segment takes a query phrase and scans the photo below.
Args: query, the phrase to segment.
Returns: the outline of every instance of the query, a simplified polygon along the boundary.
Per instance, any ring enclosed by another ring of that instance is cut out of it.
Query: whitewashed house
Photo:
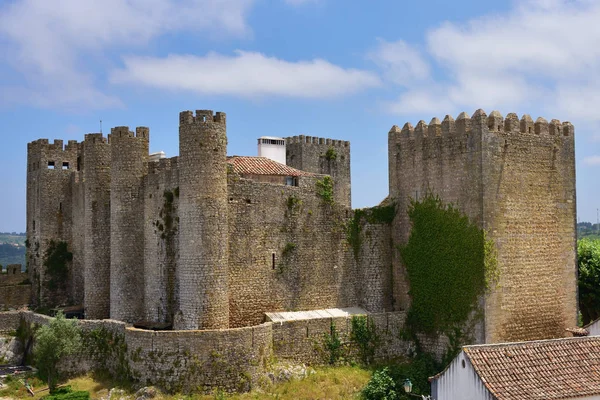
[[[600,399],[600,337],[574,337],[559,339],[512,343],[465,346],[460,353],[445,370],[430,379],[432,392],[431,398],[435,400],[520,400],[537,399],[541,400],[562,399],[576,399],[581,400]]]

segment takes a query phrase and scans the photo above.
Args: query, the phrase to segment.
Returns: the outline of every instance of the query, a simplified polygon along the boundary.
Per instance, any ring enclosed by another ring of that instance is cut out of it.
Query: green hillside
[[[26,235],[23,233],[19,234],[15,233],[0,233],[0,265],[4,266],[4,267],[10,264],[21,264],[24,271],[26,263],[25,259],[26,249],[25,245]]]

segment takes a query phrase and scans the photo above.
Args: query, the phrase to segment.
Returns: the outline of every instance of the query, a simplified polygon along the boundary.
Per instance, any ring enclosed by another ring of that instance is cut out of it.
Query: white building
[[[430,379],[433,400],[520,400],[537,399],[541,400],[562,399],[574,399],[583,400],[600,399],[600,337],[576,337],[570,338],[512,343],[466,346],[445,370]]]

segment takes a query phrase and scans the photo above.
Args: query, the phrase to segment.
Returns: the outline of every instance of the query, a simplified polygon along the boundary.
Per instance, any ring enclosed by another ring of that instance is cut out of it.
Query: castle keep
[[[565,328],[576,325],[575,194],[574,133],[572,124],[518,116],[478,111],[471,117],[463,113],[455,120],[451,117],[392,128],[389,133],[389,197],[385,204],[395,204],[395,217],[389,221],[360,220],[360,245],[355,249],[348,241],[347,227],[354,215],[350,200],[350,142],[307,136],[286,137],[286,165],[261,157],[227,156],[226,115],[206,110],[180,112],[179,129],[179,157],[161,158],[149,157],[149,128],[115,127],[108,136],[87,133],[83,142],[38,140],[28,144],[27,207],[28,269],[33,286],[33,304],[84,304],[86,319],[114,319],[127,322],[148,321],[171,324],[178,330],[224,329],[255,326],[265,322],[265,313],[347,307],[359,307],[370,313],[397,313],[409,307],[409,285],[396,247],[408,241],[411,226],[406,212],[410,201],[430,192],[455,205],[489,234],[496,247],[501,280],[485,300],[483,329],[475,341],[488,342],[563,337]],[[67,243],[68,277],[62,285],[47,285],[53,276],[47,259],[58,243]]]

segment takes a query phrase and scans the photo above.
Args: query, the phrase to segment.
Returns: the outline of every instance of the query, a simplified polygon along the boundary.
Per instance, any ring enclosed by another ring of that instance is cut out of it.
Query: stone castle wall
[[[337,203],[349,207],[351,206],[350,154],[350,142],[309,136],[300,135],[286,138],[286,164],[294,168],[304,171],[331,176],[335,183],[334,188],[334,198]]]
[[[521,121],[512,113],[505,121],[499,113],[493,112],[489,117],[479,109],[471,118],[463,112],[455,121],[448,115],[442,123],[435,117],[428,126],[422,121],[414,128],[407,123],[402,130],[394,126],[389,134],[390,196],[397,201],[399,210],[393,228],[394,243],[405,244],[411,231],[406,209],[411,199],[417,199],[428,191],[457,206],[473,221],[486,230],[496,244],[500,281],[487,300],[485,308],[485,330],[479,328],[478,342],[491,342],[547,338],[564,336],[564,328],[576,324],[575,203],[575,181],[573,135],[572,124],[553,121],[550,125],[541,118],[535,125],[527,115]],[[395,307],[405,308],[410,302],[403,267],[397,253],[394,263]]]
[[[84,144],[83,161],[84,196],[84,238],[83,258],[84,272],[84,303],[87,318],[96,319],[108,318],[110,314],[110,261],[111,257],[110,236],[111,229],[110,224],[110,171],[111,151],[107,139],[100,134],[86,134]]]
[[[208,329],[227,328],[229,324],[228,254],[227,175],[226,149],[227,143],[225,114],[218,112],[215,116],[211,110],[197,110],[195,117],[191,111],[180,112],[179,185],[180,196],[179,201],[180,230],[179,235],[179,260],[177,270],[180,300],[178,313],[173,324],[179,329]]]
[[[149,321],[172,322],[174,314],[178,308],[179,288],[176,275],[179,250],[179,181],[178,156],[149,163],[148,175],[144,179],[145,196],[144,209],[144,242],[145,246],[144,257],[144,271],[145,311],[144,318]]]
[[[27,197],[27,222],[28,242],[29,246],[27,260],[29,268],[30,277],[35,289],[33,294],[35,303],[66,302],[71,288],[68,284],[60,290],[47,291],[45,283],[50,279],[46,276],[43,260],[51,240],[60,241],[70,241],[72,236],[70,219],[72,211],[71,187],[70,183],[72,170],[76,165],[78,144],[74,141],[70,141],[65,147],[62,140],[56,140],[51,144],[45,139],[41,139],[28,144]]]
[[[520,121],[515,114],[508,114],[505,120],[499,113],[493,113],[488,117],[481,112],[472,119],[480,128],[487,151],[484,155],[483,218],[487,229],[494,240],[498,251],[498,263],[501,270],[499,285],[486,303],[486,338],[488,342],[532,340],[563,337],[567,328],[576,326],[577,320],[576,206],[575,185],[574,130],[570,123],[553,120],[549,123],[541,117],[535,122],[526,114]]]
[[[145,127],[137,127],[135,133],[130,131],[128,126],[112,128],[109,138],[111,154],[110,212],[111,216],[110,227],[111,264],[110,269],[110,318],[118,320],[132,322],[139,320],[143,314],[144,304],[144,236],[140,233],[144,232],[144,187],[142,183],[144,178],[147,174],[149,145],[149,129]]]
[[[265,311],[285,311],[350,306],[356,304],[357,269],[347,243],[345,228],[347,208],[339,205],[329,205],[315,193],[316,177],[299,177],[299,187],[287,186],[251,181],[230,173],[228,201],[230,221],[229,225],[230,251],[229,259],[230,283],[230,326],[240,326],[261,323]]]

